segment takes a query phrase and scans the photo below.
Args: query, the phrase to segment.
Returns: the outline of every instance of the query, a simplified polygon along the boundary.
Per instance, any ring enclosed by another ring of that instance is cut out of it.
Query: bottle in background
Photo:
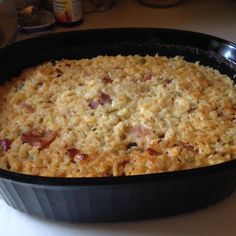
[[[53,12],[55,17],[57,21],[60,25],[69,26],[77,25],[78,24],[82,22],[83,18],[82,8],[81,4],[81,0],[53,0]]]

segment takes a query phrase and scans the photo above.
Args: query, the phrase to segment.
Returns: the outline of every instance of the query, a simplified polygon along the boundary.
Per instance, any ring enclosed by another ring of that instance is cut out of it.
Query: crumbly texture
[[[201,167],[220,163],[235,159],[236,149],[236,90],[232,80],[228,77],[211,68],[194,63],[187,62],[181,57],[170,58],[158,56],[119,56],[100,56],[91,59],[71,60],[63,60],[45,63],[34,68],[27,69],[18,77],[3,85],[0,89],[0,137],[1,141],[0,162],[0,167],[8,170],[32,175],[64,177],[85,177],[135,175],[172,171]]]

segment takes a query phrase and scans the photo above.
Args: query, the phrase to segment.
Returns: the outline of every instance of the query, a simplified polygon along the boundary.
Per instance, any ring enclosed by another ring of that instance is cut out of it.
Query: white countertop
[[[116,0],[116,3],[114,7],[104,12],[85,14],[83,23],[80,25],[75,27],[61,28],[57,27],[53,32],[57,32],[74,30],[100,28],[125,27],[154,27],[167,28],[182,29],[196,31],[214,35],[236,43],[236,0],[183,0],[182,3],[174,7],[166,8],[152,8],[138,3],[138,0]],[[7,41],[12,34],[12,26],[13,24],[9,17],[2,17],[0,13],[0,28],[4,29],[5,39]],[[22,34],[17,37],[17,41],[29,37]]]
[[[0,200],[0,235],[17,236],[21,235],[38,236],[56,235],[71,236],[76,235],[97,236],[120,235],[124,236],[128,235],[143,236],[156,236],[160,235],[164,236],[191,235],[212,236],[223,235],[230,236],[236,235],[236,192],[231,197],[216,205],[203,210],[192,213],[179,216],[162,219],[158,219],[127,223],[93,224],[69,224],[52,222],[35,218],[19,212],[7,206],[4,202]],[[232,41],[236,43],[236,1],[232,0],[185,0],[178,6],[171,8],[152,8],[141,5],[135,0],[117,0],[117,4],[111,9],[104,12],[85,15],[83,23],[77,27],[69,28],[56,28],[54,32],[82,29],[119,27],[153,27],[170,28],[191,30],[210,34]],[[4,33],[5,43],[11,36],[14,30],[10,27],[5,27],[9,22],[6,17],[0,17],[0,26],[5,28]],[[16,38],[19,40],[29,37],[22,34]]]

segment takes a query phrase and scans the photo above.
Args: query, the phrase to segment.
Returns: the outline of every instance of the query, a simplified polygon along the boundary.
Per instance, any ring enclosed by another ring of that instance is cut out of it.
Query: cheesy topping
[[[209,67],[203,66],[198,62],[190,63],[179,57],[170,58],[158,56],[119,56],[100,56],[91,59],[71,60],[62,60],[54,62],[47,62],[34,68],[26,69],[20,76],[1,86],[0,91],[0,138],[1,142],[0,159],[0,167],[8,170],[32,175],[64,177],[84,177],[107,176],[135,175],[188,169],[212,165],[235,159],[236,149],[236,90],[232,80],[228,77]]]

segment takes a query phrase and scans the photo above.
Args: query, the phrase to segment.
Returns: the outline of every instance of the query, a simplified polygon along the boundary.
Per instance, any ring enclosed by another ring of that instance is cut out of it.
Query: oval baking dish
[[[212,166],[188,170],[145,175],[114,177],[74,178],[57,178],[33,176],[15,173],[0,169],[0,197],[9,205],[21,211],[37,216],[54,220],[74,222],[104,222],[133,220],[174,215],[199,209],[215,203],[227,197],[234,191],[236,184],[236,160]],[[0,50],[0,82],[2,83],[17,75],[24,69],[50,60],[90,58],[99,55],[115,55],[119,54],[126,55],[153,55],[157,54],[171,57],[177,55],[183,56],[188,61],[200,61],[201,64],[210,66],[229,76],[233,79],[236,73],[236,45],[219,38],[199,33],[177,30],[142,28],[127,28],[119,29],[89,30],[54,34],[22,41]]]

